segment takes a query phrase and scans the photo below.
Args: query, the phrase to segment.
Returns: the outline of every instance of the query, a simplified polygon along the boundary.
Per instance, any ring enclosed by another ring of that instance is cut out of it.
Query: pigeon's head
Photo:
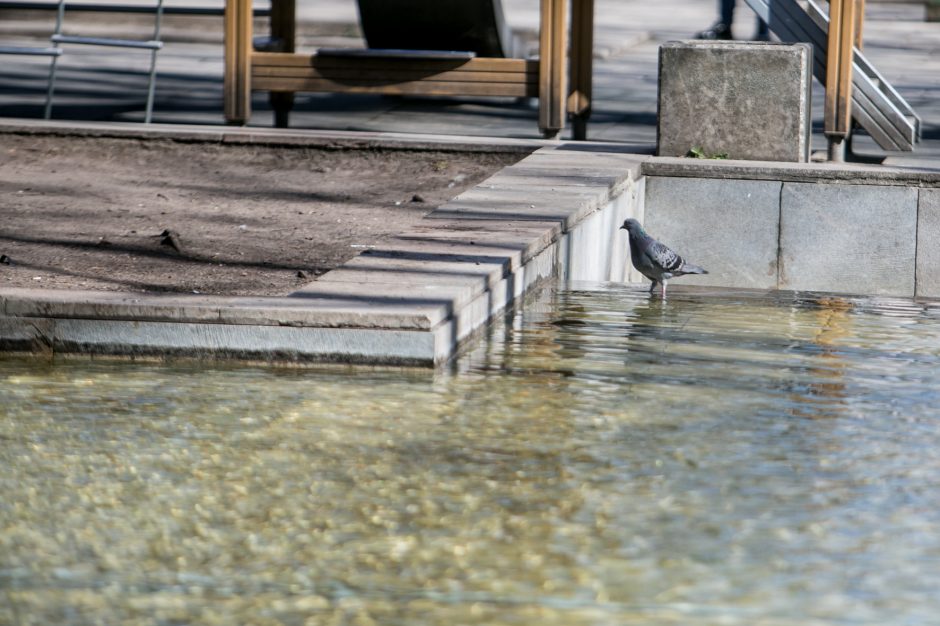
[[[639,236],[644,233],[643,228],[637,220],[631,218],[624,221],[620,229],[626,229],[631,236]]]

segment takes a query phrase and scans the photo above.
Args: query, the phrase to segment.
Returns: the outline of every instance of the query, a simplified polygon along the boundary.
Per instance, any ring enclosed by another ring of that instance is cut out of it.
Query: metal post
[[[149,74],[148,94],[147,98],[145,118],[145,124],[151,123],[155,92],[156,65],[158,48],[153,48],[151,51],[151,58]],[[160,34],[163,11],[163,0],[158,0],[156,10],[154,32],[152,40],[158,42],[160,41]]]
[[[52,103],[56,79],[58,55],[52,57],[50,64],[47,89],[46,101],[44,111],[44,119],[51,119]],[[64,18],[65,0],[59,0],[57,8],[54,35],[60,35]]]

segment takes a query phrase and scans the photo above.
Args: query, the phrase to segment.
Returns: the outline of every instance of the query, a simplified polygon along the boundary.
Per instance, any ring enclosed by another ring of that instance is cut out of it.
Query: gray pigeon
[[[663,244],[649,236],[636,219],[627,219],[620,228],[628,231],[632,263],[637,270],[652,281],[650,292],[653,292],[658,283],[661,287],[661,295],[664,299],[666,293],[666,283],[668,279],[687,274],[708,274],[706,270],[699,266],[688,263],[679,255]]]

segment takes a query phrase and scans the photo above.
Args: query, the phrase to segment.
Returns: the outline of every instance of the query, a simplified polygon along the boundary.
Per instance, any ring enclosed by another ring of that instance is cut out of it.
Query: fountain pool
[[[0,624],[593,624],[696,625],[930,624],[940,612],[940,329],[940,306],[915,301],[675,287],[664,302],[630,285],[578,284],[542,290],[488,330],[488,336],[444,371],[336,368],[278,369],[109,362],[0,360]]]

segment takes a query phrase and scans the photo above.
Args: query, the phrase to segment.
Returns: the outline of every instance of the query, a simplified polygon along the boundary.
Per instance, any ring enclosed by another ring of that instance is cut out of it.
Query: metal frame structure
[[[163,47],[163,43],[160,39],[160,32],[163,13],[163,0],[156,0],[156,4],[153,10],[154,16],[154,27],[153,36],[148,40],[136,40],[113,38],[92,37],[63,34],[66,6],[65,0],[58,0],[55,27],[51,40],[54,46],[59,47],[63,44],[100,46],[144,50],[150,50],[150,65],[148,75],[148,86],[145,117],[144,123],[151,123],[155,90],[157,53]],[[58,59],[61,54],[52,57],[48,78],[49,84],[44,116],[47,120],[51,118],[53,96],[56,83]],[[113,9],[119,11],[120,6]]]
[[[146,14],[159,13],[151,42],[162,44],[159,39],[161,15],[212,16],[222,16],[225,10],[220,7],[198,6],[164,6],[161,0],[156,7],[137,5],[75,2],[24,0],[0,0],[0,9],[25,11],[48,10],[57,12],[57,22],[54,34],[60,35],[65,11],[71,10],[88,12]],[[53,56],[50,66],[50,78],[54,78],[53,64],[65,51],[57,45],[47,47],[13,46],[0,46],[0,55]],[[152,107],[155,89],[155,80],[156,52],[160,48],[151,48],[152,52],[146,122],[150,122],[152,117]],[[52,97],[54,90],[54,81],[49,79],[44,114],[45,119],[50,119]],[[253,13],[255,17],[265,17],[271,14],[269,9],[254,9]],[[139,41],[129,41],[135,45],[125,47],[142,48]],[[118,42],[128,42],[128,40],[115,39],[103,41]],[[60,39],[61,43],[77,43],[73,40],[67,41]],[[116,43],[99,43],[96,45],[119,45]]]
[[[42,56],[46,56],[51,57],[51,64],[55,63],[58,57],[63,54],[63,50],[57,46],[42,47],[28,46],[15,46],[5,45],[0,47],[0,55]],[[44,112],[44,116],[47,120],[49,116],[50,103],[52,96],[52,84],[47,82],[47,87],[46,102]]]
[[[852,118],[868,132],[882,149],[894,151],[912,151],[920,139],[921,121],[912,108],[864,56],[860,48],[862,16],[860,11],[851,8],[847,17],[842,10],[838,14],[840,34],[830,40],[830,16],[813,0],[806,0],[806,10],[795,0],[745,0],[783,42],[811,42],[814,52],[814,74],[827,88],[827,107],[843,106],[843,114],[827,113],[827,133],[837,144],[829,155],[838,159],[845,143],[839,139],[843,131],[847,132]],[[841,58],[830,65],[834,54]],[[838,42],[835,48],[830,48],[830,41]],[[829,79],[830,70],[835,71],[834,78]]]

